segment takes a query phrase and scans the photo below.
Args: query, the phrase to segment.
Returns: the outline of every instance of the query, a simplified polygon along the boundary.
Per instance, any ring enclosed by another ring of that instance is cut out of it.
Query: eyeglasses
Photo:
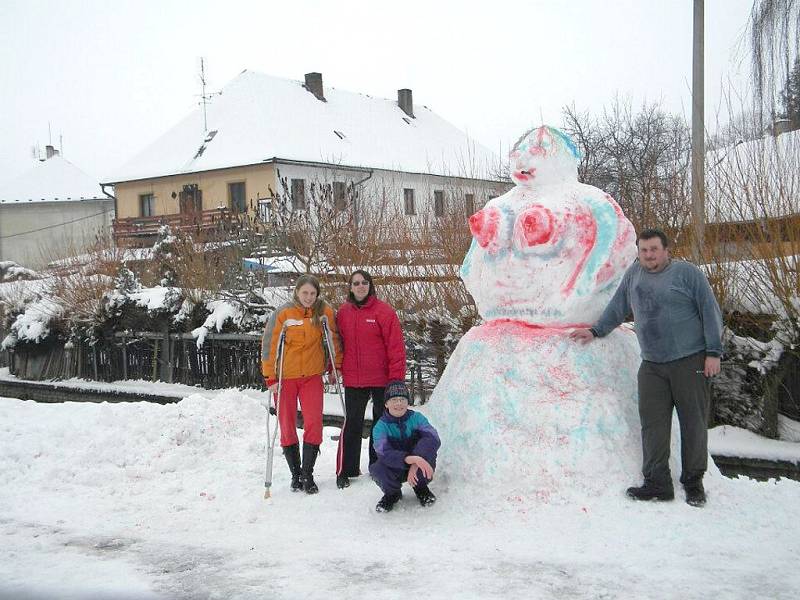
[[[353,287],[360,286],[367,286],[370,284],[366,281],[352,281],[351,284]]]

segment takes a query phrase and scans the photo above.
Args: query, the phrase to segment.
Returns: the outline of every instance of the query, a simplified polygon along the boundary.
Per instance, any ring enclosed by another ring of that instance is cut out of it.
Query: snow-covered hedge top
[[[40,276],[34,271],[24,267],[13,261],[0,261],[0,282],[5,282],[21,280],[29,280],[38,279]]]
[[[57,300],[46,297],[29,304],[25,311],[17,316],[11,326],[11,332],[5,337],[0,345],[0,349],[4,350],[12,347],[20,341],[36,343],[48,336],[50,332],[50,325],[53,320],[63,316],[64,308]]]

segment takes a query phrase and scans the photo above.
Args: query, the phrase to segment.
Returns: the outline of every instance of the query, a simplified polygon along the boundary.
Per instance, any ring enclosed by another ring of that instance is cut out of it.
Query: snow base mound
[[[638,343],[632,330],[621,328],[584,346],[569,339],[568,330],[536,327],[513,321],[492,321],[470,330],[459,343],[425,410],[443,440],[437,470],[452,489],[472,487],[494,492],[513,502],[556,503],[585,503],[588,498],[623,495],[626,488],[641,481],[641,444],[636,383],[640,361]],[[671,470],[677,488],[680,474],[678,428],[675,418],[673,422]],[[709,459],[709,475],[721,477],[713,462]]]

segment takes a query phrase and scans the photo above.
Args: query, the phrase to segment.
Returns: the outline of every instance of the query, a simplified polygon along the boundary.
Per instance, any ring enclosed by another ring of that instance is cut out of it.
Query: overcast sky
[[[321,71],[325,86],[394,99],[398,88],[411,87],[415,103],[426,105],[494,151],[503,151],[527,128],[542,121],[559,126],[565,103],[599,112],[618,93],[638,103],[659,100],[669,110],[689,115],[691,80],[692,0],[478,0],[263,1],[39,0],[0,0],[0,182],[32,167],[31,146],[48,144],[48,122],[56,147],[62,135],[64,156],[100,181],[196,107],[199,99],[199,57],[205,57],[210,91],[218,90],[244,69],[300,80],[307,71]],[[745,31],[752,0],[705,0],[706,122],[713,130],[723,85],[745,86],[749,69]]]

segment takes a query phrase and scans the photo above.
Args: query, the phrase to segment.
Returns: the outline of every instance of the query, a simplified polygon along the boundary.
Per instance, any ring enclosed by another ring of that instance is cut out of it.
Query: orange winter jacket
[[[280,307],[273,313],[266,326],[262,340],[261,355],[262,374],[270,382],[277,381],[277,348],[280,336],[285,327],[285,349],[283,361],[283,378],[288,379],[319,375],[330,369],[330,363],[322,332],[322,326],[314,326],[312,319],[312,310],[291,302]],[[340,369],[342,352],[333,311],[329,305],[325,304],[323,314],[327,319],[335,354],[336,370]]]

